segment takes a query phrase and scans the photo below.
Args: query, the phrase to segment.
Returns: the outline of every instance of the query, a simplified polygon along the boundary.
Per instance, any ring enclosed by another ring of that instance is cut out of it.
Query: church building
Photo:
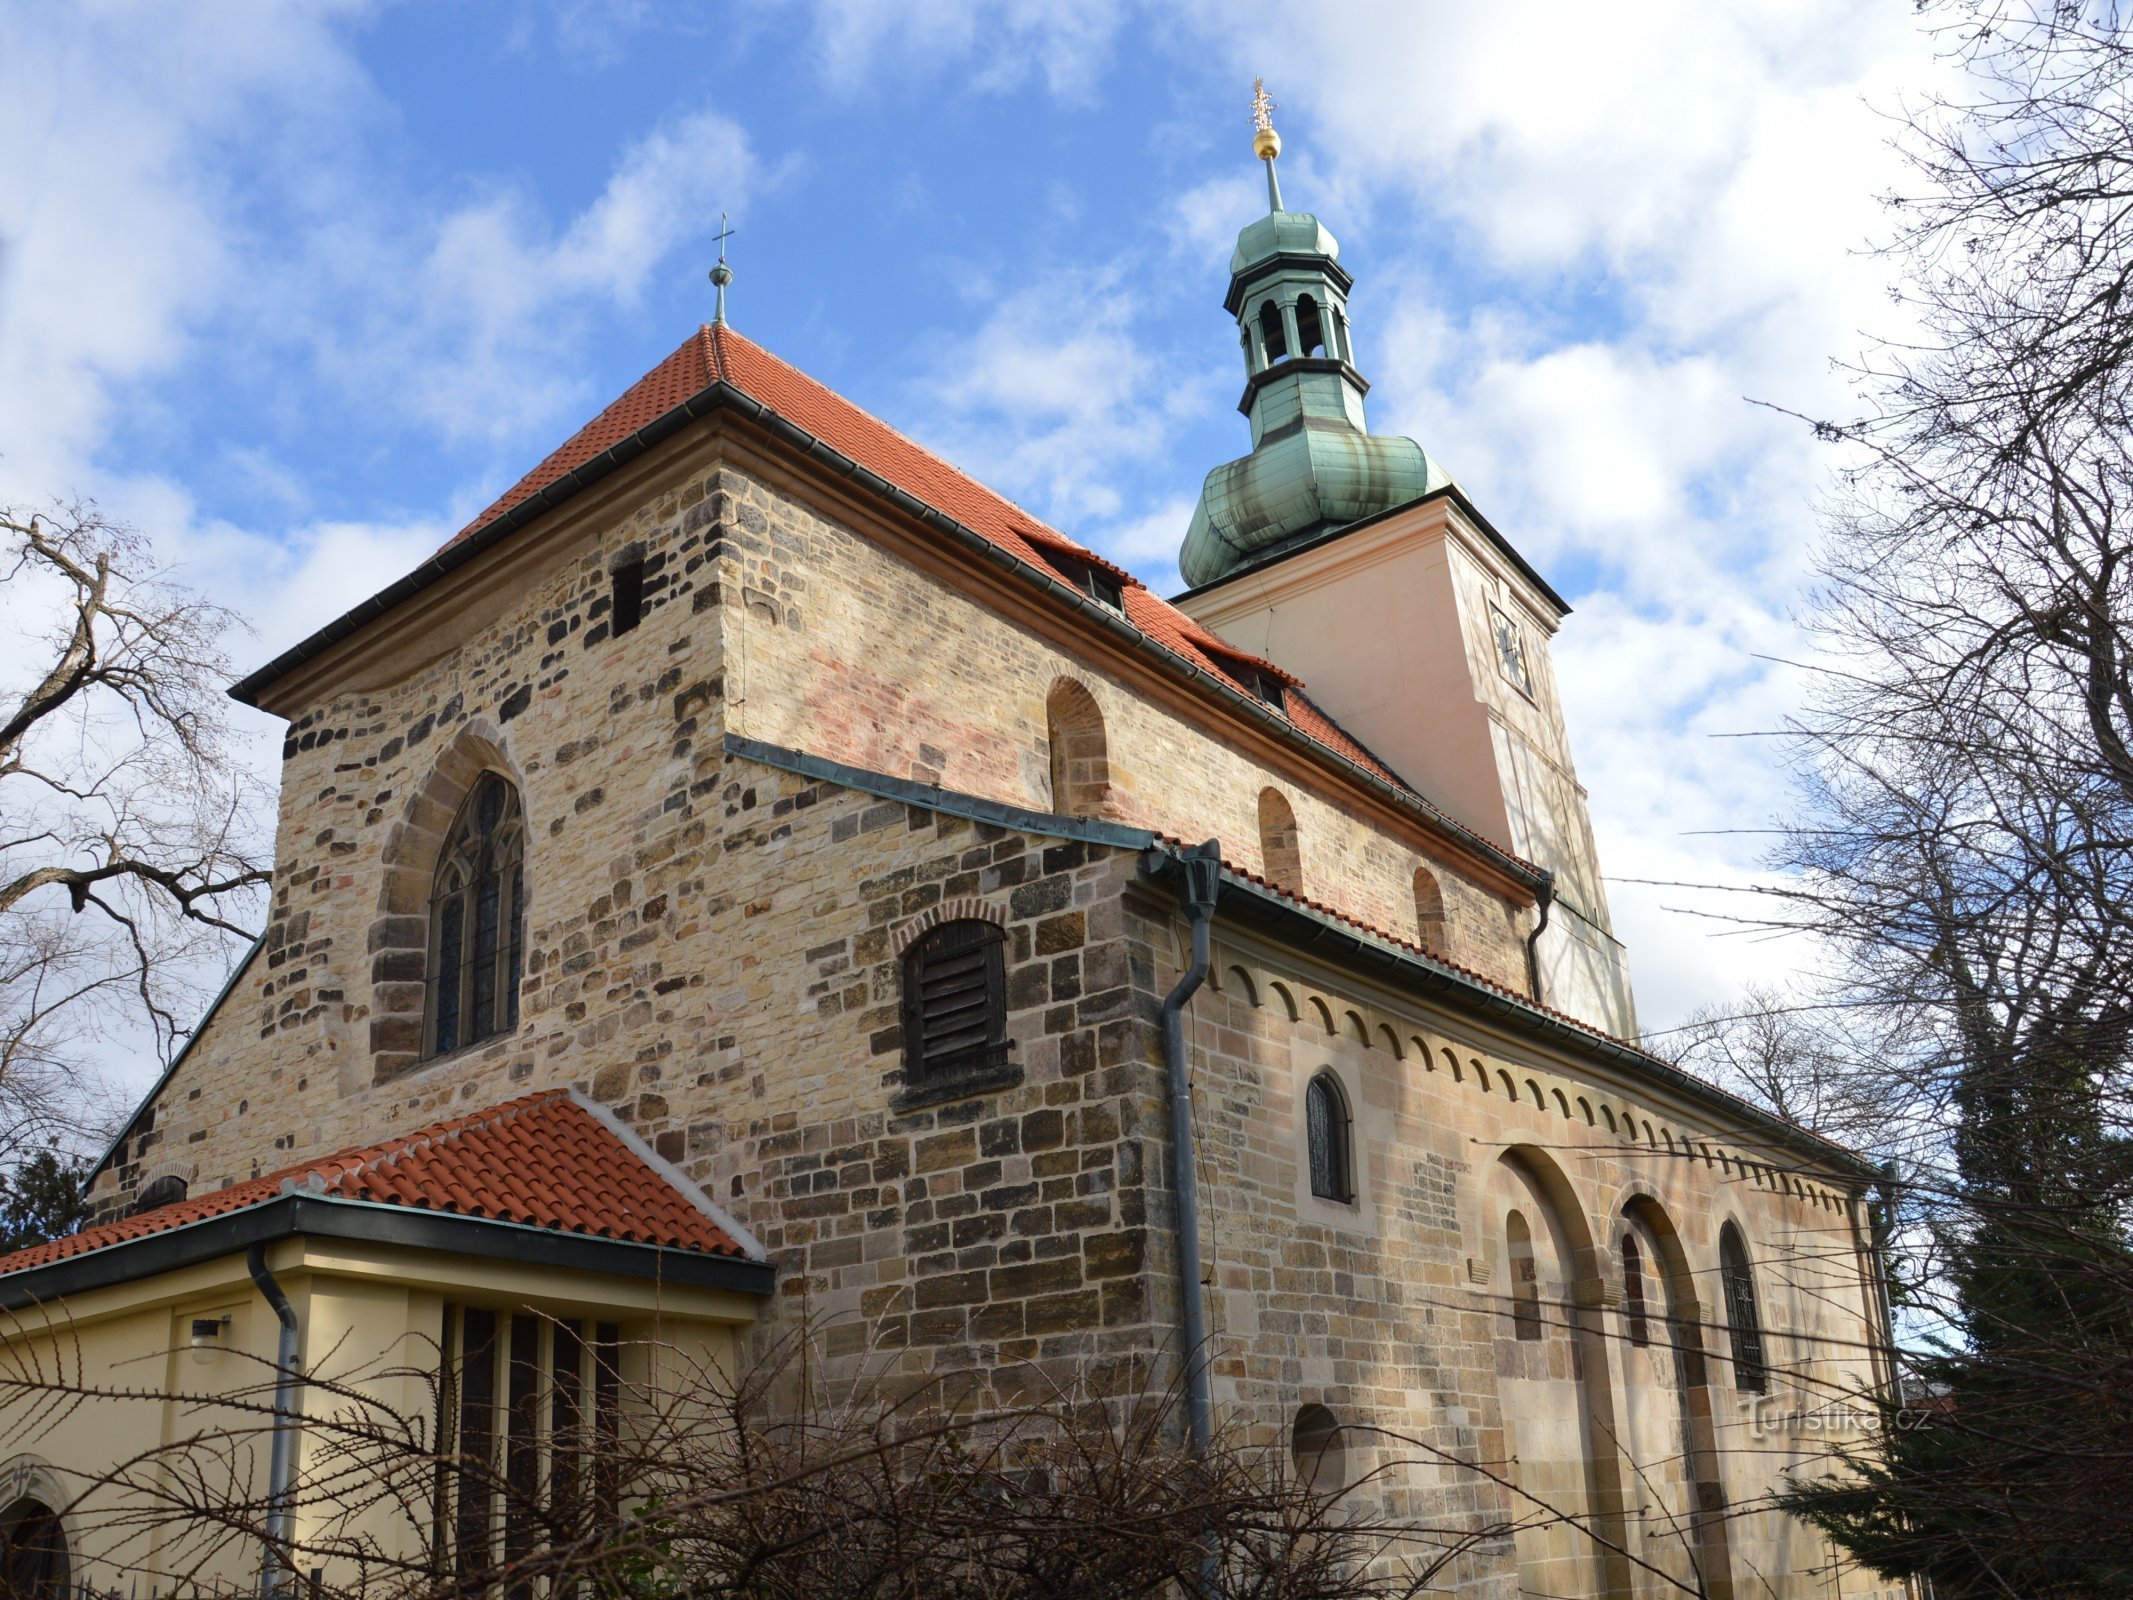
[[[1482,1530],[1443,1584],[1471,1596],[1886,1595],[1767,1497],[1827,1447],[1826,1405],[1882,1382],[1885,1332],[1864,1161],[1645,1052],[1566,726],[1550,644],[1570,608],[1418,443],[1369,431],[1351,279],[1323,222],[1286,208],[1262,109],[1268,210],[1240,232],[1228,278],[1249,450],[1209,473],[1181,547],[1185,592],[1169,600],[729,327],[721,311],[420,566],[233,687],[286,724],[270,924],[95,1171],[95,1227],[0,1260],[8,1356],[138,1375],[139,1400],[100,1402],[47,1429],[0,1401],[0,1534],[12,1570],[143,1594],[172,1558],[152,1526],[109,1532],[82,1486],[148,1438],[177,1436],[183,1391],[388,1349],[443,1351],[456,1438],[547,1471],[509,1396],[521,1372],[554,1373],[583,1417],[620,1403],[622,1354],[654,1336],[737,1364],[805,1322],[824,1383],[956,1376],[974,1414],[1062,1375],[1178,1377],[1191,1430],[1245,1430],[1321,1481],[1363,1479],[1402,1517]],[[519,1536],[484,1504],[451,1511],[465,1560]],[[1425,1443],[1429,1460],[1393,1464],[1392,1435]]]

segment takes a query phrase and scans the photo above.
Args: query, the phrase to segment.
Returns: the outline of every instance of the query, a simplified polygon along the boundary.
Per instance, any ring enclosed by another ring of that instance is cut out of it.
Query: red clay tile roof
[[[716,383],[725,382],[915,498],[937,509],[1035,568],[1057,572],[1045,559],[1046,550],[1061,552],[1115,574],[1123,580],[1126,620],[1185,661],[1250,694],[1238,665],[1262,669],[1291,686],[1301,682],[1276,664],[1235,648],[1104,559],[728,327],[706,325],[446,543],[457,544]],[[1292,695],[1288,709],[1292,723],[1305,735],[1380,779],[1413,795],[1412,786],[1334,724],[1316,705]]]
[[[43,1265],[261,1205],[292,1191],[385,1206],[400,1206],[707,1254],[744,1257],[749,1253],[719,1223],[703,1200],[688,1195],[612,1125],[563,1088],[538,1093],[367,1146],[346,1150],[0,1257],[0,1275]]]

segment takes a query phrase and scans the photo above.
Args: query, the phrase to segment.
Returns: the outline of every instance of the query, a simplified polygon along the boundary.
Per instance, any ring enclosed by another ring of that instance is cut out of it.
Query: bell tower
[[[1637,1032],[1624,949],[1612,934],[1583,788],[1576,779],[1548,644],[1570,609],[1414,440],[1368,433],[1364,405],[1369,386],[1355,365],[1348,306],[1352,278],[1339,264],[1336,240],[1316,217],[1284,208],[1275,165],[1281,147],[1262,84],[1254,87],[1255,153],[1266,165],[1270,211],[1240,233],[1224,305],[1237,324],[1247,379],[1239,408],[1250,421],[1252,451],[1209,472],[1179,554],[1188,589],[1176,604],[1231,643],[1295,671],[1327,711],[1440,808],[1555,874],[1556,897],[1534,952],[1546,1003],[1624,1038]]]

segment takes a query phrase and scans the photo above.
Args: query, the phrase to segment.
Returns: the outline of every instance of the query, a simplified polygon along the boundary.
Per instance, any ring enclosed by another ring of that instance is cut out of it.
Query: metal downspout
[[[1548,926],[1555,894],[1553,874],[1544,872],[1535,889],[1538,916],[1534,927],[1526,940],[1526,951],[1530,998],[1535,1006],[1545,1005],[1543,994],[1537,952],[1537,941]]]
[[[1201,1257],[1196,1162],[1183,1010],[1206,977],[1211,963],[1211,921],[1220,885],[1221,855],[1218,841],[1211,840],[1175,856],[1182,870],[1178,893],[1191,925],[1191,964],[1162,1004],[1163,1043],[1171,1114],[1173,1181],[1177,1207],[1177,1245],[1187,1412],[1191,1447],[1195,1456],[1204,1454],[1211,1442],[1212,1412]]]
[[[258,1590],[264,1600],[277,1600],[290,1594],[294,1568],[291,1541],[293,1510],[290,1504],[298,1431],[295,1404],[296,1391],[302,1380],[298,1368],[298,1322],[290,1302],[267,1266],[265,1242],[253,1242],[246,1256],[250,1276],[277,1317],[280,1326],[276,1356],[276,1380],[273,1406],[275,1421],[271,1452],[266,1522]]]

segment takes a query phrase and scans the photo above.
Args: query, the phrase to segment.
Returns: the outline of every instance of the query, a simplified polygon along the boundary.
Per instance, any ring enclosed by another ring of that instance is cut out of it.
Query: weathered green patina
[[[1345,299],[1353,279],[1338,265],[1338,242],[1316,216],[1281,209],[1278,188],[1270,181],[1271,211],[1243,229],[1231,261],[1231,281],[1224,305],[1237,319],[1248,378],[1240,408],[1252,424],[1252,451],[1208,473],[1180,555],[1181,573],[1196,588],[1286,546],[1414,500],[1445,486],[1451,480],[1412,439],[1369,434],[1363,402],[1369,385],[1354,366]]]

